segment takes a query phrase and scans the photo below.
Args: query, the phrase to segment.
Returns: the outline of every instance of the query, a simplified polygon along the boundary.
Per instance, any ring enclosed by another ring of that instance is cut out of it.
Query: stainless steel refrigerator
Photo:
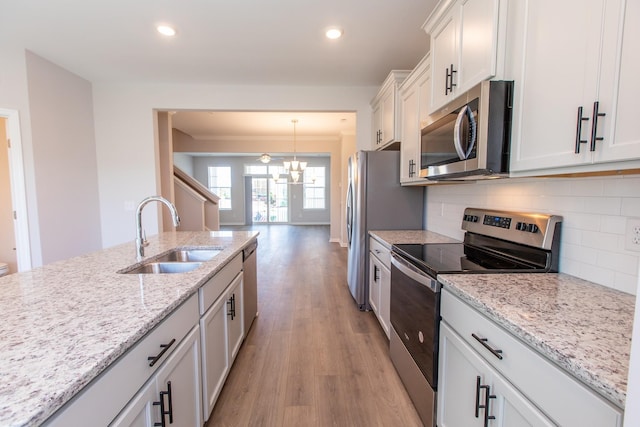
[[[350,156],[348,164],[348,175],[349,179],[346,204],[346,218],[348,249],[348,267],[347,280],[350,291],[360,310],[369,310],[369,230],[402,230],[423,229],[424,187],[402,187],[399,182],[400,174],[400,153],[396,151],[360,151]]]

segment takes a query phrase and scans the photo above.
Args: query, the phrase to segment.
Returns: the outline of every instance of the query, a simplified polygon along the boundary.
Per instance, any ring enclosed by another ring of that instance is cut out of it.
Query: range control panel
[[[514,212],[472,208],[466,208],[463,216],[462,229],[475,233],[494,237],[544,249],[550,249],[555,233],[559,233],[559,225],[562,221],[562,217],[555,215],[534,213]]]

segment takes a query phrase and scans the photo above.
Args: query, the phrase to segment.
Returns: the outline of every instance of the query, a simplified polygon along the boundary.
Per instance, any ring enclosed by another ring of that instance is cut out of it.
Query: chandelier
[[[308,163],[304,161],[298,161],[296,155],[296,125],[298,121],[297,119],[292,119],[291,121],[293,124],[293,160],[286,160],[282,163],[285,170],[285,174],[290,175],[293,183],[298,183]],[[277,179],[275,172],[274,174],[274,179]]]

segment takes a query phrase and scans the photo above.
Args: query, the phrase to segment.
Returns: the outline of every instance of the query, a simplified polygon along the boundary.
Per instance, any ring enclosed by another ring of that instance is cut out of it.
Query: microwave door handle
[[[460,160],[466,160],[465,150],[462,146],[461,136],[461,132],[462,122],[466,114],[466,112],[469,108],[468,106],[464,106],[459,112],[455,123],[454,130],[454,146]]]
[[[465,159],[469,158],[469,156],[473,150],[476,144],[477,140],[477,122],[471,109],[467,107],[466,111],[468,115],[469,124],[471,132],[470,142],[465,156]]]

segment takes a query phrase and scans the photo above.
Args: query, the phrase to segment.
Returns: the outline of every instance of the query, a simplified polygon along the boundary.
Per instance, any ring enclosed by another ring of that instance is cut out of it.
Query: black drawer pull
[[[590,151],[596,151],[596,142],[601,141],[605,138],[597,136],[598,122],[599,117],[603,117],[607,114],[599,112],[599,101],[594,102],[592,127],[591,140]]]
[[[149,366],[151,367],[155,365],[169,348],[174,344],[176,340],[174,338],[167,344],[162,344],[160,345],[161,349],[160,353],[155,356],[150,356],[148,357],[148,361],[150,361]]]
[[[502,350],[493,348],[488,344],[487,343],[488,339],[486,338],[481,338],[474,333],[472,333],[472,337],[478,341],[496,357],[501,360],[503,359],[502,352]]]
[[[583,108],[581,105],[578,109],[577,118],[576,140],[575,143],[575,152],[576,154],[580,153],[581,144],[585,144],[589,141],[581,139],[582,127],[582,121],[587,121],[590,119],[587,117],[583,117]]]

